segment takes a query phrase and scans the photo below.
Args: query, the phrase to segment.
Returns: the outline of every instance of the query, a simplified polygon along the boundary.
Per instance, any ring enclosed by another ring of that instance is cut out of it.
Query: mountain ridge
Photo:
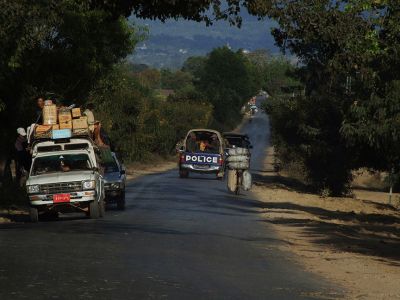
[[[148,39],[139,44],[131,58],[134,63],[147,65],[158,68],[168,68],[175,69],[180,68],[185,60],[191,56],[205,55],[210,52],[213,48],[224,46],[230,47],[234,50],[243,49],[250,51],[261,49],[265,49],[274,54],[279,52],[270,33],[271,28],[277,25],[269,19],[261,20],[247,14],[243,16],[242,26],[240,28],[232,26],[226,21],[218,21],[213,25],[208,27],[204,24],[185,20],[169,20],[165,22],[137,19],[131,20],[135,25],[147,28],[149,34]]]

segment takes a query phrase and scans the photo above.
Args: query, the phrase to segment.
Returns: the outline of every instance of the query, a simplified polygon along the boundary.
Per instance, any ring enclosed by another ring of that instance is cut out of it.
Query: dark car
[[[242,148],[251,149],[252,147],[250,140],[247,134],[236,133],[232,132],[225,132],[227,133],[223,133],[223,137],[226,141],[227,143],[226,147],[229,148],[235,148],[239,147]]]
[[[123,166],[119,161],[115,153],[112,153],[113,160],[103,165],[104,169],[105,194],[105,199],[106,203],[116,203],[118,208],[122,210],[125,208],[125,190],[126,174],[125,170]]]
[[[221,134],[217,131],[209,129],[193,129],[188,132],[179,149],[178,148],[179,156],[179,174],[181,178],[187,178],[190,172],[216,174],[217,179],[222,179],[224,175],[224,154],[225,144]]]

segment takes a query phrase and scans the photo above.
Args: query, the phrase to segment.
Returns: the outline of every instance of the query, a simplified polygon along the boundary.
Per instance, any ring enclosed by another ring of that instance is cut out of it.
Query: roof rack
[[[91,143],[95,145],[95,143],[92,138],[89,130],[71,130],[69,135],[56,137],[54,137],[53,130],[51,130],[46,132],[40,133],[34,133],[33,136],[29,142],[29,143],[32,147],[36,144],[40,142],[51,141],[63,140],[77,138],[81,138],[89,140]]]

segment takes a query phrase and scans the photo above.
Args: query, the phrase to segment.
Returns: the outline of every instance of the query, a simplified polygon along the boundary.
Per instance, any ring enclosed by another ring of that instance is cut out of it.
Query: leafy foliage
[[[168,155],[173,152],[176,141],[181,138],[192,127],[207,127],[212,117],[212,108],[209,104],[192,102],[184,100],[180,101],[165,101],[157,98],[155,90],[147,84],[143,84],[141,78],[131,73],[126,65],[120,65],[114,69],[111,74],[99,82],[89,97],[96,105],[95,116],[101,120],[104,128],[110,135],[116,149],[129,161],[150,159],[155,154]]]
[[[206,60],[197,85],[198,90],[205,94],[207,99],[214,107],[214,118],[216,123],[216,127],[226,128],[231,128],[237,124],[240,120],[240,109],[250,97],[257,93],[261,86],[258,80],[258,75],[253,65],[243,53],[242,51],[234,52],[226,47],[214,49],[209,55]]]
[[[318,188],[329,188],[335,195],[346,191],[351,178],[350,173],[352,169],[364,166],[382,170],[398,170],[399,158],[396,154],[396,144],[399,137],[397,129],[398,109],[398,90],[396,82],[399,78],[398,65],[399,29],[398,21],[399,13],[397,1],[367,1],[363,0],[343,1],[285,1],[255,1],[247,5],[251,12],[260,16],[267,15],[277,20],[279,27],[272,31],[277,43],[283,51],[289,51],[297,56],[301,65],[295,75],[305,85],[305,97],[287,98],[283,102],[271,104],[270,111],[274,134],[289,151],[298,152],[312,182]],[[283,123],[282,115],[292,118],[298,118],[290,133]]]
[[[131,53],[135,44],[140,38],[140,34],[123,18],[105,9],[101,2],[95,4],[90,1],[29,1],[25,0],[7,1],[1,0],[0,5],[0,73],[0,98],[4,104],[3,109],[0,113],[0,126],[10,130],[1,130],[0,135],[2,142],[1,152],[7,152],[11,150],[2,147],[10,146],[15,135],[13,128],[30,125],[35,119],[35,106],[34,97],[49,92],[53,92],[61,99],[80,104],[87,95],[94,84],[100,79],[122,58]]]

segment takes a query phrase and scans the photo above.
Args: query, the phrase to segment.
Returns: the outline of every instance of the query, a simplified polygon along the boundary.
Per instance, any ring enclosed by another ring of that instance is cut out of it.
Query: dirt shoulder
[[[177,167],[177,159],[171,158],[167,160],[161,160],[152,162],[142,163],[132,163],[127,165],[126,168],[127,175],[127,179],[130,180],[136,179],[142,176],[158,173],[167,171],[173,169]]]
[[[288,179],[273,172],[271,163],[272,151],[271,148],[262,171],[254,176],[255,180],[254,194],[259,201],[266,221],[273,225],[281,239],[288,243],[283,243],[282,249],[295,253],[296,258],[305,268],[345,287],[348,294],[345,299],[400,299],[400,214],[398,209],[386,204],[389,196],[384,193],[358,189],[354,190],[355,198],[340,198],[330,197],[322,198],[317,195],[306,193]]]
[[[142,163],[131,163],[126,166],[127,180],[134,180],[142,176],[164,172],[176,168],[177,164],[175,158],[170,158],[166,160],[164,159],[158,159],[152,162]],[[4,208],[0,208],[0,224],[18,222],[25,222],[29,219],[28,208],[20,205],[14,205]]]

